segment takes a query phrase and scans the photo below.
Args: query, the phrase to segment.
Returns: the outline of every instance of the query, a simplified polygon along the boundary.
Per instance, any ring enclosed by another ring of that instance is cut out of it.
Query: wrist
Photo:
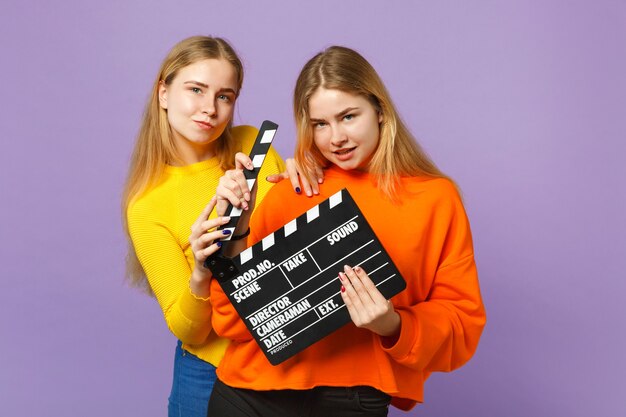
[[[195,267],[189,282],[189,287],[192,293],[197,296],[203,298],[207,298],[210,294],[210,287],[212,274],[208,269],[206,273],[202,273]]]
[[[401,320],[399,313],[393,310],[385,321],[378,334],[382,337],[388,339],[392,339],[397,340],[400,334]]]

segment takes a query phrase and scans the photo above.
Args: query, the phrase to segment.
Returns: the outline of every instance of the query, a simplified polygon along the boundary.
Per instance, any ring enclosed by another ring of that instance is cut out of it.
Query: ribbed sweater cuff
[[[404,360],[410,355],[412,346],[417,337],[417,329],[411,319],[411,315],[400,309],[395,310],[400,314],[401,322],[400,334],[396,342],[393,346],[387,347],[380,341],[382,349],[397,361],[401,363]]]
[[[199,297],[192,293],[188,287],[183,293],[180,300],[180,310],[184,317],[188,318],[191,322],[210,322],[212,313],[211,304],[208,297],[204,298]]]

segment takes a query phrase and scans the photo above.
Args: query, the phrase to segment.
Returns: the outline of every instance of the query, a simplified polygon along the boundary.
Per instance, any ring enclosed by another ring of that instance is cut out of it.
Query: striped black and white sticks
[[[252,190],[264,161],[275,136],[278,126],[277,124],[266,119],[262,124],[249,156],[253,164],[253,170],[244,170],[244,174],[247,181],[249,189]],[[219,279],[227,279],[237,274],[237,268],[230,258],[223,255],[224,246],[219,251],[209,257],[205,261],[204,266],[210,269],[215,277]],[[229,241],[233,234],[241,216],[242,210],[229,204],[225,214],[230,217],[230,221],[226,224],[218,228],[218,230],[230,230],[231,233],[224,237],[222,241]]]

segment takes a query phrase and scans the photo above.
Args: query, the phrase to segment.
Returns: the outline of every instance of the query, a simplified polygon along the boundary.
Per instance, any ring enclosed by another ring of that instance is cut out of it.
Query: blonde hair
[[[293,105],[298,138],[295,154],[296,161],[305,168],[303,173],[312,172],[315,166],[327,167],[328,163],[314,143],[309,111],[309,99],[319,88],[333,89],[365,97],[382,116],[380,127],[380,138],[378,146],[368,165],[369,172],[376,176],[378,186],[387,197],[392,199],[400,176],[427,176],[437,178],[448,178],[438,168],[417,142],[402,121],[381,78],[367,60],[354,50],[340,46],[332,46],[316,55],[305,64],[296,82]]]
[[[196,62],[208,59],[224,59],[232,65],[235,71],[237,82],[237,97],[241,89],[244,75],[242,63],[235,51],[224,39],[205,36],[195,36],[183,40],[172,48],[162,63],[152,88],[144,113],[141,127],[137,136],[123,193],[122,204],[122,216],[124,229],[128,240],[128,252],[126,262],[126,273],[130,283],[151,293],[145,274],[137,258],[129,233],[127,221],[127,210],[134,200],[156,185],[164,170],[166,164],[181,163],[181,158],[176,148],[166,112],[159,104],[158,92],[160,83],[170,85],[181,69]],[[232,119],[222,134],[216,141],[215,151],[221,167],[224,171],[234,168],[233,156],[237,150],[231,138]]]

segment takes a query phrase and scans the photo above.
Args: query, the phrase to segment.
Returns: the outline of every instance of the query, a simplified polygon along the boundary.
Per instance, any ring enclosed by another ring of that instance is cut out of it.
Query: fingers
[[[219,241],[198,250],[194,251],[194,256],[196,260],[196,265],[204,267],[204,263],[207,258],[218,251],[220,249],[222,242]]]
[[[226,216],[221,216],[211,219],[205,219],[201,221],[202,217],[201,217],[192,225],[191,232],[189,240],[191,244],[202,236],[213,231],[216,228],[223,225],[228,223],[230,221],[230,217]]]
[[[309,197],[319,194],[319,190],[318,181],[319,175],[318,171],[321,172],[321,168],[317,167],[311,172],[307,171],[307,168],[298,163],[295,159],[291,158],[286,160],[286,174],[290,181],[295,192],[299,193],[303,191]],[[311,177],[314,182],[312,184],[308,178]]]
[[[268,182],[277,183],[288,178],[295,192],[299,194],[303,191],[309,197],[319,194],[319,184],[323,183],[324,176],[322,168],[318,166],[315,167],[312,172],[308,172],[313,182],[309,181],[305,172],[306,168],[298,164],[295,159],[289,157],[286,161],[286,171],[282,173],[267,176],[266,179]]]
[[[300,178],[298,176],[298,171],[296,168],[296,162],[292,159],[286,159],[286,171],[279,174],[275,174],[267,176],[266,179],[269,182],[274,183],[278,183],[285,179],[289,179],[291,183],[292,187],[297,194],[301,194],[302,190],[300,182]],[[305,187],[305,193],[309,196],[311,196],[311,190],[309,186],[308,191]]]
[[[243,173],[243,169],[254,170],[253,161],[245,154],[239,151],[235,157],[235,169],[227,171],[220,180],[217,193],[219,199],[228,200],[233,206],[247,210],[251,196],[247,180]]]
[[[349,313],[351,320],[358,327],[366,327],[369,322],[367,308],[352,285],[350,280],[344,272],[340,272],[339,277],[342,283],[341,291],[341,295]]]
[[[289,157],[286,161],[286,172],[282,175],[285,175],[290,181],[295,192],[299,194],[302,190],[298,173],[298,166],[296,160]],[[303,186],[306,195],[310,197],[311,193],[310,186],[307,190],[306,184],[308,184],[305,179]]]
[[[361,279],[368,275],[359,267],[360,275],[352,268],[345,264],[344,271],[340,275],[340,277],[342,284],[345,289],[346,296],[351,299],[352,304],[359,307],[375,303]]]
[[[223,238],[230,233],[230,231],[224,230],[215,230],[216,228],[229,222],[230,217],[219,217],[195,223],[193,227],[189,240],[197,265],[202,264],[207,257],[219,250],[222,244],[219,240]]]
[[[302,187],[302,189],[307,196],[310,197],[315,194],[315,195],[319,195],[319,188],[317,183],[310,183],[306,176],[296,174],[296,176],[290,178],[292,185],[298,187],[298,185]]]
[[[359,288],[363,293],[367,293],[368,296],[371,297],[372,301],[377,304],[386,304],[387,300],[378,289],[367,273],[359,266],[354,266],[353,271],[354,274],[358,279],[353,280],[351,277],[351,280],[356,282],[355,288]],[[350,266],[344,266],[344,268],[350,269]],[[353,275],[348,274],[348,278]]]
[[[266,181],[273,183],[278,183],[284,179],[288,179],[289,177],[288,173],[286,171],[284,172],[279,174],[275,174],[269,175],[266,177]]]
[[[199,226],[199,224],[205,221],[209,218],[210,214],[213,210],[217,202],[217,197],[213,196],[209,202],[205,207],[194,223],[193,223],[191,228],[193,233],[194,229],[197,229]]]
[[[217,200],[226,200],[232,204],[233,206],[247,210],[251,196],[247,181],[242,170],[238,169],[228,171],[220,178],[216,192]]]
[[[322,184],[324,180],[324,174],[322,168],[316,165],[315,170],[318,184]]]
[[[241,152],[238,152],[235,156],[235,165],[236,169],[242,170],[243,169],[253,170],[254,168],[252,161],[249,157],[249,156]]]
[[[351,317],[354,323],[359,327],[375,329],[377,320],[389,312],[389,303],[376,287],[365,271],[359,267],[352,268],[346,265],[343,272],[338,273],[342,284],[341,294]]]

